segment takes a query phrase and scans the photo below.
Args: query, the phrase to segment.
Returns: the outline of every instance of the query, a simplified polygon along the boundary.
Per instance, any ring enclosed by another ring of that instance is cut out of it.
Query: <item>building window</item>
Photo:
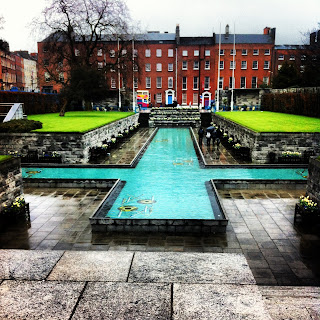
[[[162,103],[162,93],[157,93],[156,96],[156,102],[158,103]]]
[[[156,55],[157,57],[161,57],[162,55],[162,49],[157,49],[156,51]]]
[[[241,69],[247,69],[247,61],[241,61]]]
[[[270,49],[265,49],[264,55],[270,55]]]
[[[280,54],[278,58],[278,60],[284,60],[284,55],[282,54]]]
[[[48,47],[46,46],[43,47],[43,52],[48,52]]]
[[[133,66],[133,71],[136,72],[138,72],[138,66],[135,62]]]
[[[173,57],[173,49],[168,49],[168,57]]]
[[[111,88],[114,89],[116,88],[116,82],[115,78],[112,77],[111,80]]]
[[[229,77],[229,87],[230,89],[234,89],[234,79],[235,81],[234,77]]]
[[[278,67],[278,72],[282,67],[282,65],[278,65],[277,69]]]
[[[147,72],[151,71],[151,64],[150,63],[146,63],[145,66],[145,71]]]
[[[263,77],[263,83],[266,85],[270,84],[269,83],[269,77]]]
[[[230,69],[235,69],[236,67],[236,62],[234,61],[230,61]]]
[[[223,77],[220,77],[219,82],[219,89],[223,89]]]
[[[151,88],[151,77],[146,77],[146,88]]]
[[[80,56],[80,50],[79,49],[75,49],[75,56]]]
[[[97,56],[102,56],[103,54],[103,53],[102,49],[98,49],[97,54]]]
[[[187,77],[182,77],[182,90],[186,90],[187,88]]]
[[[98,65],[98,69],[102,69],[103,67],[103,62],[98,62],[97,67]]]
[[[206,76],[204,80],[204,88],[205,90],[209,90],[210,88],[210,77]]]
[[[156,67],[156,71],[162,71],[162,64],[161,63],[157,63]]]
[[[173,77],[168,77],[168,88],[173,88]]]
[[[187,94],[186,93],[182,93],[182,104],[185,105],[187,104]]]
[[[220,49],[220,55],[224,55],[224,49]]]
[[[145,57],[151,57],[151,50],[150,49],[146,49],[145,52]]]
[[[162,77],[158,77],[157,76],[156,81],[157,88],[162,88]]]
[[[116,57],[115,56],[115,50],[110,50],[109,52],[109,56],[112,58]]]
[[[199,70],[199,61],[194,61],[193,68],[195,70]]]
[[[134,88],[138,88],[138,78],[134,78]]]
[[[187,61],[183,61],[182,64],[182,70],[187,70],[188,69],[187,66]]]
[[[205,62],[205,70],[210,70],[210,62],[211,61],[207,60]]]
[[[45,80],[46,82],[50,82],[51,78],[50,80],[50,74],[47,72],[45,72],[44,77],[45,75]]]
[[[205,50],[205,56],[210,56],[210,50]]]
[[[236,49],[231,49],[230,51],[230,55],[236,55]]]
[[[183,50],[182,52],[182,56],[188,56],[188,51],[187,50]]]
[[[240,80],[240,88],[246,88],[246,77],[241,77]]]
[[[247,49],[242,49],[242,55],[245,55],[246,57],[247,53]]]
[[[128,50],[124,49],[121,51],[121,54],[124,58],[127,54],[127,51]]]
[[[251,86],[253,88],[257,88],[257,77],[252,77],[252,81]]]
[[[258,69],[258,61],[253,61],[252,68],[253,69]]]
[[[198,95],[199,94],[195,93],[193,95],[193,105],[197,105],[198,103]]]
[[[194,50],[194,54],[195,58],[197,56],[199,56],[199,50]]]
[[[270,62],[268,61],[264,61],[264,69],[269,69],[270,67]]]
[[[198,89],[198,77],[193,77],[193,89],[196,90]]]
[[[259,55],[259,49],[253,49],[253,55]]]
[[[172,73],[173,69],[173,63],[169,63],[168,66],[168,71],[171,71]]]
[[[293,60],[291,61],[295,60],[295,56],[294,55],[290,55],[290,56],[289,60]]]
[[[224,61],[220,61],[220,70],[223,70],[224,68]]]
[[[138,51],[139,50],[135,49],[133,51],[133,57],[137,57],[138,55]]]
[[[306,59],[306,55],[301,55],[301,59],[300,57],[301,61],[305,61]]]

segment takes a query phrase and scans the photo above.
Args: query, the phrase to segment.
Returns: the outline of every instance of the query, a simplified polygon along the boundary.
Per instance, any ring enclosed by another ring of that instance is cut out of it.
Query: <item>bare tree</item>
[[[77,80],[79,77],[79,71],[82,67],[87,72],[88,68],[93,68],[97,70],[97,51],[103,43],[120,41],[122,45],[128,39],[130,19],[127,7],[123,0],[50,0],[50,4],[43,10],[43,18],[40,22],[40,26],[43,33],[49,36],[42,42],[44,46],[43,55],[39,53],[39,62],[51,79],[57,83],[60,83],[65,92],[72,88],[71,84],[75,85],[75,79],[71,79],[72,71],[77,69]],[[69,100],[65,98],[60,115],[64,115]],[[119,66],[120,55],[114,58],[113,64]],[[65,79],[62,74],[68,74]],[[103,70],[109,66],[104,65]],[[116,54],[121,53],[120,49]]]

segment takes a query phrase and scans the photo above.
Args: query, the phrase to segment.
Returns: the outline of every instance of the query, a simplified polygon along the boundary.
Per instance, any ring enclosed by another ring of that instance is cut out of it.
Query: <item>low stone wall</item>
[[[16,151],[23,156],[29,152],[27,151],[38,151],[38,156],[42,156],[43,152],[54,151],[62,155],[62,163],[87,163],[89,160],[89,150],[91,147],[100,146],[104,140],[109,140],[113,135],[117,136],[119,131],[123,131],[129,127],[138,123],[138,114],[136,114],[85,133],[14,133],[10,134],[6,133],[0,133],[0,154],[6,154],[9,152]]]
[[[235,140],[239,140],[242,146],[250,148],[252,161],[254,163],[269,163],[269,153],[274,152],[278,158],[281,154],[283,151],[297,151],[302,153],[305,151],[314,151],[316,155],[320,154],[320,133],[280,133],[276,132],[264,133],[258,133],[237,124],[229,120],[214,114],[212,121],[228,132],[229,136],[233,134]]]
[[[320,161],[315,158],[311,158],[313,159],[310,159],[308,170],[309,174],[307,186],[307,194],[312,198],[316,200],[316,202],[320,203]]]
[[[4,205],[10,205],[14,202],[15,198],[19,196],[23,193],[22,180],[22,176],[20,162],[20,158],[12,158],[7,160],[0,163],[0,211],[2,211]]]

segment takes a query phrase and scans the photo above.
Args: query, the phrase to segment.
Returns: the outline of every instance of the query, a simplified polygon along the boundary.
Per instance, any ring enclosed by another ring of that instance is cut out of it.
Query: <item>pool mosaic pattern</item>
[[[120,179],[127,182],[111,209],[106,215],[111,218],[156,219],[215,219],[206,189],[205,182],[211,179],[279,179],[300,180],[304,179],[301,173],[302,169],[289,168],[273,169],[260,168],[262,169],[228,168],[201,169],[194,148],[189,129],[183,128],[164,128],[159,130],[135,169],[105,168],[23,168],[23,176],[30,178],[40,178],[50,179],[55,178],[74,179],[78,178],[87,179]]]

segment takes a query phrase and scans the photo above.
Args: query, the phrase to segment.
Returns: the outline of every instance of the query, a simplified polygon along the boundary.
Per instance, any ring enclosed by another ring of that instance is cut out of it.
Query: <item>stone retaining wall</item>
[[[228,132],[229,136],[231,135],[235,136],[235,140],[239,140],[242,146],[250,148],[252,160],[253,163],[269,163],[268,153],[273,152],[279,157],[283,151],[298,151],[302,153],[305,151],[314,151],[316,155],[320,154],[320,133],[277,133],[279,132],[261,133],[255,132],[247,128],[241,126],[229,120],[214,114],[212,121]]]
[[[14,202],[15,198],[19,196],[23,193],[22,180],[22,176],[20,162],[20,158],[12,158],[7,160],[0,163],[0,211],[2,211],[4,205],[10,205]]]
[[[309,174],[307,186],[307,194],[312,198],[316,200],[316,202],[320,203],[320,161],[315,158],[310,159],[308,170]]]
[[[87,163],[89,160],[89,148],[96,146],[100,146],[104,140],[109,140],[113,135],[117,136],[119,132],[129,128],[130,126],[138,123],[138,114],[136,114],[85,133],[11,133],[0,133],[0,154],[6,154],[11,151],[17,151],[19,154],[24,155],[28,153],[28,151],[38,151],[38,156],[42,156],[42,152],[54,151],[62,155],[62,163]]]

